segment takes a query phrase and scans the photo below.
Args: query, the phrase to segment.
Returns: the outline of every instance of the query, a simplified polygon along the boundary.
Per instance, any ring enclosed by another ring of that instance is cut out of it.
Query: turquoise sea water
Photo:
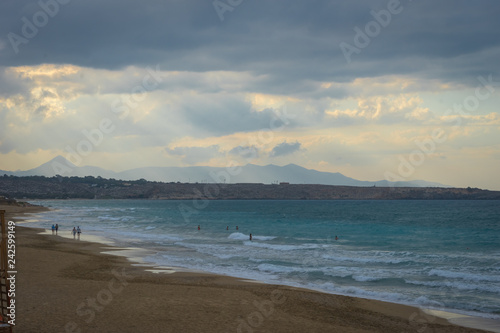
[[[119,246],[136,247],[153,250],[144,260],[158,265],[182,267],[281,284],[304,287],[328,292],[389,301],[500,319],[500,203],[496,201],[203,201],[123,200],[71,200],[36,202],[56,210],[41,214],[38,220],[26,224],[49,229],[52,224],[58,223],[63,233],[78,225],[83,229],[82,240],[89,233],[113,240]],[[253,240],[248,240],[251,232]]]

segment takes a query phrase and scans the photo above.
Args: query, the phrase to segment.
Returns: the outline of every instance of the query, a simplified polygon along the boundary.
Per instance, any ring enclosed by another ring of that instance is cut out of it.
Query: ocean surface
[[[81,226],[83,241],[87,235],[97,235],[113,241],[116,246],[141,248],[151,250],[141,259],[160,266],[181,267],[279,284],[309,288],[326,292],[387,301],[496,319],[500,319],[500,203],[496,201],[199,201],[127,200],[55,200],[33,202],[55,209],[37,216],[22,225],[49,229],[54,222],[59,224],[61,233],[68,235],[74,226]],[[253,240],[248,240],[251,232]]]

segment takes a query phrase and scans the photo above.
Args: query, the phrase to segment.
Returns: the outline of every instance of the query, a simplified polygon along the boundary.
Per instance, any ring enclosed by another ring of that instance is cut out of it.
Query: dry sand
[[[16,290],[16,321],[15,332],[250,332],[476,332],[482,331],[453,325],[444,319],[428,315],[416,308],[397,304],[329,294],[283,286],[247,282],[236,278],[202,273],[177,272],[170,274],[149,272],[143,267],[132,265],[126,258],[102,253],[111,250],[107,245],[39,234],[41,230],[16,226],[16,261],[17,265]],[[0,209],[6,209],[11,218],[26,210],[7,206]],[[33,213],[37,208],[27,208]]]

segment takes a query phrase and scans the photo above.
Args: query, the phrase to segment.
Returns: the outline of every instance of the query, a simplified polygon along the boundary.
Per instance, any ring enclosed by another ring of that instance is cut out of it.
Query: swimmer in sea
[[[249,235],[249,240],[252,241],[252,234]]]

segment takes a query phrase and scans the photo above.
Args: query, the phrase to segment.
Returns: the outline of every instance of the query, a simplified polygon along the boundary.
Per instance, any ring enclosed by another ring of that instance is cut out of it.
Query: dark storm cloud
[[[297,151],[299,151],[301,147],[301,143],[300,142],[288,143],[285,141],[275,146],[272,150],[270,154],[271,157],[276,157],[293,154]]]
[[[246,159],[251,159],[258,158],[260,154],[259,155],[259,151],[258,147],[254,146],[238,146],[233,148],[227,153],[234,155],[239,156]]]
[[[499,54],[500,4],[492,0],[478,2],[449,0],[437,2],[428,0],[403,1],[399,4],[400,12],[392,16],[389,23],[357,54],[352,54],[352,62],[348,64],[338,44],[342,42],[354,45],[355,27],[362,29],[375,18],[369,12],[386,10],[390,1],[308,1],[290,0],[268,1],[260,0],[244,1],[232,11],[226,12],[222,23],[210,0],[181,1],[137,0],[59,0],[57,11],[54,6],[44,25],[41,4],[54,4],[57,0],[30,1],[26,0],[2,1],[0,8],[0,65],[6,66],[48,63],[66,63],[89,67],[115,69],[131,65],[143,66],[160,64],[163,70],[203,71],[216,70],[247,71],[270,76],[268,87],[278,92],[295,92],[307,87],[307,80],[328,81],[348,81],[358,77],[373,77],[390,74],[416,74],[448,80],[471,81],[479,74],[497,74],[499,70],[497,58]],[[28,20],[32,25],[36,16],[41,26],[26,39],[21,30]],[[10,32],[25,39],[26,43],[19,43],[17,55],[8,37]]]
[[[181,106],[180,112],[186,123],[191,124],[195,129],[192,134],[196,136],[213,135],[218,136],[223,135],[227,135],[238,132],[249,132],[262,130],[264,131],[284,126],[293,127],[297,125],[294,119],[283,118],[277,111],[268,109],[258,112],[254,111],[249,103],[241,100],[241,98],[222,95],[223,96],[213,96],[210,100],[205,96],[194,96],[188,100],[184,100]]]

